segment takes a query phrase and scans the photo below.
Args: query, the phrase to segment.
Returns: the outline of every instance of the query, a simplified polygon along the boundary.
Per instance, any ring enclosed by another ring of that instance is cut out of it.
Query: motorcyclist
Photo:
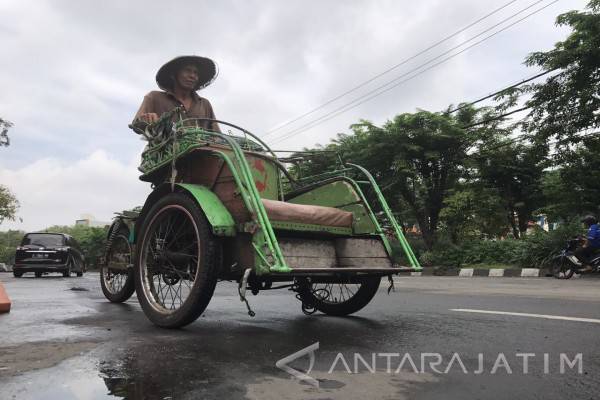
[[[591,257],[600,250],[600,226],[596,217],[592,215],[586,215],[581,221],[585,226],[588,229],[587,234],[582,246],[575,250],[575,256],[586,266],[586,270],[590,270],[591,266],[587,265]]]

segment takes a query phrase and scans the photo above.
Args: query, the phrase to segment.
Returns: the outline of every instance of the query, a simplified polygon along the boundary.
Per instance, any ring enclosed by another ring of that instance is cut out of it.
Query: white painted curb
[[[489,277],[503,277],[504,275],[504,269],[500,268],[491,268],[493,269],[489,269]]]
[[[461,268],[459,272],[459,277],[472,277],[474,272],[474,269],[472,268]]]
[[[521,271],[521,277],[539,277],[540,271],[538,268],[523,268]]]

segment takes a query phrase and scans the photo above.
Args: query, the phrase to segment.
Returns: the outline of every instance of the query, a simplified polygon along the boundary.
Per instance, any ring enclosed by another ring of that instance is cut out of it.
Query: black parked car
[[[60,233],[29,233],[24,236],[20,246],[16,249],[15,262],[13,268],[13,273],[15,277],[20,277],[27,272],[34,272],[36,277],[40,277],[44,273],[55,272],[62,273],[64,277],[68,277],[74,271],[80,278],[85,270],[85,259],[82,251],[78,243],[71,236]]]

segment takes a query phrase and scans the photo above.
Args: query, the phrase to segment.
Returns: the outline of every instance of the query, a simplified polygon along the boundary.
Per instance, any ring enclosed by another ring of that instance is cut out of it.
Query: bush
[[[580,222],[571,221],[573,222],[562,225],[556,230],[549,232],[537,232],[527,236],[522,240],[523,246],[520,253],[516,254],[516,260],[519,265],[525,267],[542,267],[549,266],[552,258],[560,252],[564,247],[567,240],[583,233]]]
[[[444,240],[440,240],[433,250],[420,253],[419,260],[423,266],[459,267],[465,264],[507,264],[522,267],[545,267],[549,265],[553,257],[561,251],[568,239],[582,233],[579,222],[573,222],[561,225],[558,229],[550,232],[538,231],[526,236],[522,239],[488,240],[473,240],[458,246]]]

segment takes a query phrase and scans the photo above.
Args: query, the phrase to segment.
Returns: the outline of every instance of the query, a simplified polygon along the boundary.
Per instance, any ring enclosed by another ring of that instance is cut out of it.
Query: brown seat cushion
[[[344,227],[351,228],[353,213],[330,207],[325,207],[321,206],[296,204],[273,200],[261,199],[266,210],[267,214],[272,221],[293,222],[323,226]]]

